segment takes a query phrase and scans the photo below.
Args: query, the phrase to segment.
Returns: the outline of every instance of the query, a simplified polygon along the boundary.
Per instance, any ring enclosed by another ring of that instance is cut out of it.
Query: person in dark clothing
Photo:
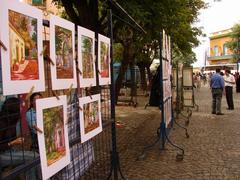
[[[210,85],[212,93],[212,114],[220,115],[224,115],[223,114],[221,111],[221,101],[224,88],[224,80],[222,76],[220,74],[220,69],[216,69],[216,73],[212,75],[210,83]]]
[[[235,76],[236,82],[236,92],[239,93],[240,91],[240,77],[239,73],[236,73],[236,78]]]
[[[6,100],[3,105],[0,114],[0,160],[1,168],[15,167],[33,159],[39,155],[31,151],[26,151],[22,149],[24,148],[16,148],[16,145],[22,145],[24,142],[24,138],[19,135],[21,135],[20,118],[20,101],[17,97],[13,97],[6,99]],[[38,176],[36,168],[32,168],[26,172],[26,180],[37,180]]]
[[[36,99],[38,99],[42,97],[43,96],[39,93],[33,93],[30,97],[30,106],[27,112],[26,113],[26,117],[28,126],[30,131],[32,142],[31,149],[38,151],[38,144],[36,128]]]

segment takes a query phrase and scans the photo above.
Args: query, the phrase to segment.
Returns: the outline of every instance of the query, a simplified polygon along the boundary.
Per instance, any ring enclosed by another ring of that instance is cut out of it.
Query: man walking
[[[225,70],[225,75],[224,77],[225,85],[226,101],[227,99],[228,108],[226,109],[231,110],[235,109],[234,108],[233,97],[233,85],[235,84],[235,80],[234,76],[230,74],[230,70]]]
[[[220,74],[220,69],[216,69],[216,73],[212,75],[210,83],[210,85],[212,93],[212,114],[220,115],[224,115],[223,114],[221,111],[221,103],[222,95],[224,88],[224,80],[222,76]]]

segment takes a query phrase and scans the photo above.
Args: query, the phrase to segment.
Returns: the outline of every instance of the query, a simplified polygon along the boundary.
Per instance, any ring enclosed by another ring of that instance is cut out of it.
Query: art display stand
[[[160,75],[159,81],[160,90],[159,107],[159,108],[161,112],[160,125],[158,129],[157,130],[157,138],[153,144],[149,145],[144,148],[142,154],[137,159],[141,160],[146,158],[146,152],[152,148],[159,143],[160,147],[160,150],[165,150],[165,145],[167,142],[172,146],[181,152],[176,154],[176,161],[182,161],[184,157],[184,149],[173,143],[169,138],[169,133],[173,126],[174,119],[172,106],[171,107],[171,120],[167,125],[165,107],[167,106],[167,102],[171,102],[172,105],[172,96],[171,95],[166,99],[164,99],[164,94],[166,93],[164,89],[164,82],[168,80],[168,79],[164,78],[165,71],[168,71],[169,69],[163,69],[164,63],[162,62],[167,61],[172,61],[164,56],[163,57],[162,51],[166,52],[166,51],[163,40],[165,38],[164,33],[162,33],[161,31],[159,40],[160,50],[160,54],[159,52],[160,58],[160,68],[158,68]],[[171,59],[171,54],[170,57]]]

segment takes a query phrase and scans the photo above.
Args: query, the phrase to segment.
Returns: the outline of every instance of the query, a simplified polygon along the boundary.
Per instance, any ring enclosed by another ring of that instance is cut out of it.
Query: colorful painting
[[[52,87],[55,90],[66,89],[73,85],[73,88],[76,88],[77,83],[76,72],[75,58],[74,53],[75,55],[74,44],[74,33],[75,25],[72,23],[59,17],[51,15],[50,20],[50,56],[54,63],[54,66],[53,64],[51,65]]]
[[[73,55],[72,36],[72,32],[69,30],[56,25],[55,28],[55,40],[56,58],[57,75],[57,79],[72,79],[73,77]]]
[[[80,87],[84,87],[95,86],[96,84],[96,79],[95,62],[95,58],[94,60],[95,54],[95,43],[94,38],[95,40],[95,34],[94,32],[82,27],[78,26],[78,42],[81,42],[79,43],[78,44],[78,64],[79,70],[81,71],[80,75],[79,73]]]
[[[40,149],[39,150],[41,161],[42,172],[43,179],[47,179],[59,171],[70,163],[69,142],[68,136],[67,117],[67,100],[66,96],[59,96],[59,100],[54,97],[42,99],[38,99],[36,102],[37,110],[37,127],[43,131],[43,133],[38,132],[38,140]]]
[[[81,137],[81,141],[82,143],[92,138],[98,134],[102,131],[101,109],[100,98],[100,94],[96,94],[98,95],[93,95],[91,100],[91,97],[84,97],[79,99],[80,112],[80,121]]]
[[[11,76],[11,80],[22,80],[35,79],[39,79],[38,61],[37,36],[37,19],[11,10],[9,10],[9,43],[10,41],[9,48],[11,49],[10,54]]]
[[[99,84],[101,85],[105,85],[110,84],[110,39],[106,37],[99,34],[98,39],[98,68],[100,74],[99,75]]]
[[[34,92],[41,91],[45,91],[44,80],[44,69],[43,56],[41,55],[42,49],[42,11],[33,7],[15,0],[11,1],[1,0],[0,5],[0,19],[1,33],[0,31],[1,40],[6,47],[7,47],[7,51],[1,50],[1,58],[4,63],[2,63],[3,91],[4,95],[19,94],[28,93],[33,86],[34,88]]]
[[[49,166],[60,159],[66,155],[65,143],[64,132],[63,112],[63,106],[57,106],[59,107],[54,107],[46,109],[43,110],[43,114],[44,128],[46,151],[47,161],[47,165]]]

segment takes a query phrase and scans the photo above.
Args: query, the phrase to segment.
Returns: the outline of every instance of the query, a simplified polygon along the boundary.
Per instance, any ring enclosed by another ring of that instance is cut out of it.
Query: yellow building
[[[230,35],[232,31],[231,29],[229,29],[225,30],[216,32],[210,34],[210,56],[208,57],[208,61],[209,65],[223,65],[234,64],[233,54],[232,53],[228,47],[227,49],[226,43],[230,41],[231,41],[231,39]]]

